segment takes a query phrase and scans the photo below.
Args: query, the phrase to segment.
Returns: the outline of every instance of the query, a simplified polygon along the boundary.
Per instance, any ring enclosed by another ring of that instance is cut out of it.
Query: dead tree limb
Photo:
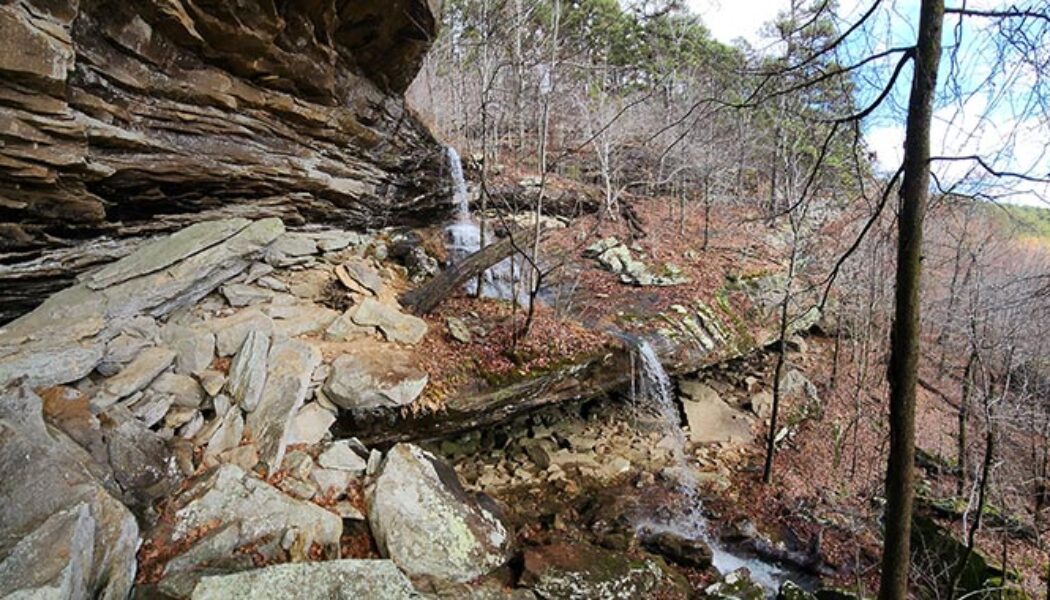
[[[496,242],[468,256],[460,262],[450,266],[435,276],[425,284],[402,295],[400,303],[417,314],[427,314],[434,310],[440,302],[471,279],[476,277],[491,267],[532,243],[536,235],[535,229],[520,229],[511,235]]]

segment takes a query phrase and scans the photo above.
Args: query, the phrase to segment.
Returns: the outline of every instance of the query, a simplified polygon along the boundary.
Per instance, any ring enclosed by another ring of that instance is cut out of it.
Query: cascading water
[[[667,434],[664,439],[669,441],[679,486],[678,490],[682,504],[672,522],[651,521],[638,524],[640,528],[655,533],[669,531],[684,537],[703,540],[712,550],[714,565],[723,575],[744,567],[749,571],[752,581],[771,591],[777,590],[785,574],[776,567],[758,560],[734,554],[710,534],[708,524],[702,513],[696,475],[688,460],[686,437],[681,427],[678,407],[674,399],[672,383],[652,346],[644,340],[624,334],[619,335],[632,345],[631,362],[632,373],[631,400],[635,407],[657,417]]]
[[[446,227],[447,245],[452,263],[457,263],[481,249],[481,229],[471,214],[468,189],[464,175],[461,158],[453,147],[447,146],[447,155],[453,192],[453,201],[456,207],[455,221]],[[512,299],[517,292],[519,302],[525,302],[524,291],[518,283],[522,265],[520,261],[515,261],[512,257],[499,262],[482,274],[482,287],[480,296],[493,298]],[[477,280],[472,280],[467,283],[467,291],[473,295],[477,290]],[[493,239],[490,232],[488,239]]]

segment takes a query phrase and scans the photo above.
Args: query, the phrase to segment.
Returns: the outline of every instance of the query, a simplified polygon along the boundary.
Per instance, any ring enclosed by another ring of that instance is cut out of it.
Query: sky
[[[987,158],[996,169],[1034,173],[1044,177],[1050,175],[1050,153],[1046,150],[1050,139],[1050,115],[1027,116],[1030,79],[1022,72],[1012,71],[990,63],[994,58],[988,46],[988,20],[966,19],[957,56],[958,62],[966,67],[955,81],[964,93],[951,102],[943,57],[939,97],[931,137],[933,155],[956,156],[978,154]],[[716,39],[729,43],[743,37],[753,48],[770,48],[770,41],[763,36],[763,25],[775,18],[778,12],[787,8],[788,0],[687,0],[691,9],[698,14]],[[869,148],[875,153],[877,166],[884,172],[894,172],[900,163],[904,136],[904,113],[911,76],[910,68],[902,73],[893,95],[865,124],[864,131]],[[1050,206],[1050,185],[1014,179],[975,177],[974,163],[943,162],[934,164],[933,170],[945,187],[958,183],[963,191],[985,193],[1011,203]],[[872,35],[863,40],[878,50],[914,42],[919,0],[893,0],[889,8],[870,26]],[[895,63],[895,59],[889,59],[862,75],[858,86],[860,102],[877,94]],[[838,14],[842,23],[853,23],[871,4],[871,0],[840,0]],[[1009,5],[1012,0],[966,0],[967,8],[995,9]],[[949,16],[945,25],[944,44],[951,47],[957,39],[954,23]],[[873,47],[861,47],[860,37],[844,50],[855,57],[868,55]],[[997,86],[986,86],[984,78],[991,75],[999,82]]]

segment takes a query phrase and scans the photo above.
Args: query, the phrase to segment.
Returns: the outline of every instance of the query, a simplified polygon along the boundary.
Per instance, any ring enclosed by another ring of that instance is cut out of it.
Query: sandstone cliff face
[[[402,95],[436,32],[439,8],[435,0],[6,0],[0,3],[0,246],[8,263],[32,249],[67,245],[69,240],[107,234],[122,235],[172,228],[207,211],[252,216],[279,214],[287,221],[326,219],[358,226],[417,221],[442,208],[430,177],[439,173],[442,157],[438,144],[403,104]]]

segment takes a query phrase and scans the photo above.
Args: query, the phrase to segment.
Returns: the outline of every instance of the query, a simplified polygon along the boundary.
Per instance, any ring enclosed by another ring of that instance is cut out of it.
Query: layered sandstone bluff
[[[6,312],[68,284],[68,273],[128,253],[117,242],[95,243],[85,250],[76,247],[81,240],[152,233],[219,216],[279,216],[287,223],[325,220],[356,228],[428,220],[442,207],[440,189],[432,179],[443,163],[440,146],[404,105],[403,96],[436,32],[439,9],[434,0],[246,0],[236,3],[211,0],[145,0],[138,2],[95,0],[17,0],[0,4],[0,275]]]

